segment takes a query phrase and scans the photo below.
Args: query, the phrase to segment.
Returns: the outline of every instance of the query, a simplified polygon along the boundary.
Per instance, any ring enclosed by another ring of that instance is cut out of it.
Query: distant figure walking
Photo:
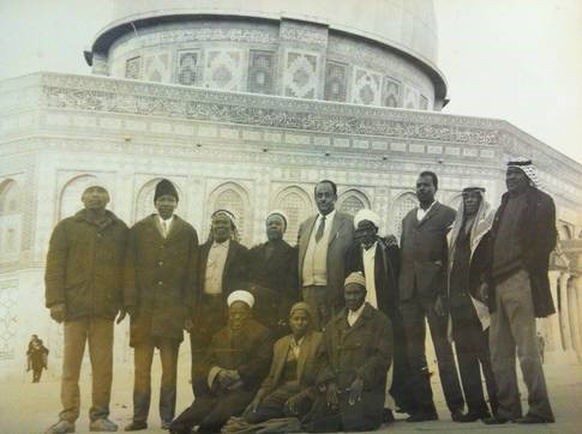
[[[538,349],[540,357],[541,362],[543,365],[544,361],[545,340],[542,334],[538,331],[537,333]]]
[[[32,369],[33,373],[32,383],[37,383],[40,381],[43,369],[48,369],[48,358],[49,350],[43,345],[43,341],[36,335],[32,335],[26,354],[27,356],[27,372]]]

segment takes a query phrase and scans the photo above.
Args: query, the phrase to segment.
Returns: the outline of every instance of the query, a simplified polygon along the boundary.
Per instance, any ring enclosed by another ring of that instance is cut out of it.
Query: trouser
[[[33,368],[33,383],[36,383],[40,381],[42,374],[43,367],[39,368]]]
[[[240,415],[254,397],[256,390],[248,390],[241,388],[234,391],[222,391],[218,393],[212,393],[208,391],[201,393],[197,387],[198,395],[192,405],[181,413],[170,425],[170,431],[178,433],[190,433],[195,424],[199,426],[197,433],[218,433],[230,417]]]
[[[535,325],[535,317],[528,272],[522,269],[495,287],[495,310],[492,314],[489,338],[493,370],[497,386],[497,393],[499,404],[498,417],[513,419],[521,417],[522,413],[515,367],[516,363],[515,356],[517,347],[517,354],[528,393],[529,414],[553,421],[554,419],[547,392],[545,380],[538,349]]]
[[[176,402],[176,389],[178,353],[180,342],[174,339],[163,339],[159,339],[142,342],[134,346],[134,390],[133,395],[134,411],[133,420],[137,422],[146,422],[148,417],[151,397],[151,368],[155,346],[159,348],[160,357],[162,368],[159,408],[160,419],[164,422],[169,422],[174,418]]]
[[[450,312],[452,317],[453,331],[461,380],[467,403],[468,411],[475,414],[485,414],[488,410],[484,396],[481,378],[481,367],[485,378],[491,409],[495,415],[498,406],[497,399],[496,386],[491,365],[488,337],[488,330],[483,330],[480,322],[469,298],[466,298],[467,304],[457,308],[452,308]]]
[[[250,423],[256,423],[275,418],[279,418],[291,416],[297,416],[290,413],[285,405],[288,399],[296,395],[302,390],[300,385],[296,382],[285,384],[277,388],[269,394],[265,396],[254,412],[246,412],[244,416],[246,421]],[[299,413],[305,413],[300,411]]]
[[[464,402],[451,345],[447,338],[447,318],[439,316],[435,313],[433,303],[423,303],[415,298],[401,302],[400,310],[402,314],[407,343],[407,352],[412,372],[412,386],[417,404],[416,412],[425,413],[436,413],[433,397],[425,352],[425,337],[426,333],[425,316],[428,321],[435,350],[442,387],[447,405],[451,413],[463,409]]]
[[[407,353],[407,348],[405,331],[400,311],[396,310],[389,314],[392,323],[393,337],[393,361],[388,378],[387,385],[390,397],[385,404],[392,404],[385,406],[393,411],[398,409],[407,413],[411,413],[416,407],[416,401],[414,397],[412,379],[411,369]]]
[[[334,314],[335,300],[331,297],[327,286],[306,286],[302,288],[302,294],[303,300],[310,306],[313,319],[314,329],[320,331],[324,329]]]
[[[88,341],[92,372],[92,406],[89,413],[90,421],[108,417],[111,391],[112,377],[113,321],[99,318],[87,318],[73,321],[65,321],[64,326],[64,348],[63,369],[61,385],[61,400],[63,409],[59,416],[62,420],[66,420],[72,423],[79,417],[80,404],[79,379],[86,341]]]

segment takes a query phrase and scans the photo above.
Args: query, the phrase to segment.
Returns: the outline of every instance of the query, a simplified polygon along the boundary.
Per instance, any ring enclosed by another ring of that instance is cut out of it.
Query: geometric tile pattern
[[[405,85],[404,90],[404,98],[403,107],[409,109],[419,109],[419,94],[418,90],[410,86]]]
[[[330,101],[345,102],[347,95],[347,65],[331,61],[328,61],[326,65],[324,95],[324,99]]]
[[[186,85],[196,85],[199,80],[198,68],[199,56],[199,51],[179,51],[178,69],[177,76],[179,84]]]
[[[158,53],[145,58],[144,78],[148,81],[158,82],[167,81],[169,64],[169,57],[168,53]]]
[[[204,73],[204,86],[213,89],[218,89],[232,91],[240,91],[241,71],[240,65],[242,56],[240,51],[226,50],[215,50],[213,51],[208,51],[206,55],[206,67]]]
[[[249,57],[248,88],[249,92],[265,94],[274,94],[274,69],[275,59],[274,52],[270,51],[254,50],[250,50]]]
[[[385,75],[383,83],[382,100],[382,105],[388,107],[398,107],[399,105],[401,89],[401,85],[398,81]]]
[[[347,213],[353,216],[360,210],[365,208],[365,205],[362,200],[355,195],[351,195],[345,199],[341,204],[339,208],[341,212]]]
[[[15,355],[15,340],[17,329],[17,319],[15,310],[17,302],[17,292],[18,282],[14,280],[0,282],[0,360],[14,359]]]
[[[416,196],[412,193],[406,193],[397,198],[393,205],[392,210],[392,220],[393,234],[400,238],[402,226],[402,220],[410,210],[414,209],[418,204]]]
[[[317,63],[317,56],[301,52],[290,51],[287,54],[285,65],[284,77],[285,89],[284,94],[291,97],[312,99],[316,96],[318,68]]]
[[[245,220],[246,212],[244,202],[240,194],[232,188],[227,188],[218,195],[213,205],[212,212],[221,209],[225,209],[233,213],[236,219],[236,226],[239,234],[240,240],[244,243],[246,231],[246,218]]]
[[[297,241],[299,225],[312,213],[312,205],[308,196],[304,191],[297,187],[292,186],[285,189],[278,197],[274,209],[279,209],[285,213],[287,217],[287,228],[284,236],[284,240],[294,245]]]
[[[140,79],[141,73],[141,57],[137,56],[126,60],[125,78],[130,79]]]
[[[353,81],[352,92],[352,103],[366,105],[380,105],[380,95],[381,77],[378,73],[361,68],[356,67]]]

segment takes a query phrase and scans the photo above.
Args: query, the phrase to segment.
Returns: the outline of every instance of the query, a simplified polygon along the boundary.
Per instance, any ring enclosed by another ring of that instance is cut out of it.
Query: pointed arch
[[[341,211],[349,214],[353,216],[361,209],[370,209],[371,207],[370,201],[366,194],[361,191],[357,189],[350,189],[345,192],[338,198],[338,202],[336,207]]]
[[[406,192],[401,194],[394,200],[392,208],[392,216],[391,220],[392,226],[394,233],[397,237],[400,237],[402,226],[402,221],[406,214],[417,206],[418,201],[415,192]]]
[[[59,196],[57,221],[67,217],[72,216],[82,208],[81,198],[84,190],[91,185],[101,184],[96,176],[91,174],[80,174],[67,181],[61,190]]]
[[[0,254],[3,260],[11,260],[17,258],[21,250],[21,234],[22,212],[22,198],[21,189],[17,182],[13,179],[7,179],[0,183]]]
[[[283,188],[276,196],[273,202],[274,206],[273,209],[278,209],[284,212],[288,219],[287,229],[284,236],[285,241],[293,245],[297,240],[299,226],[304,220],[308,218],[311,213],[314,206],[310,196],[305,190],[298,186],[294,185]]]
[[[208,221],[210,221],[210,215],[215,211],[219,209],[226,209],[234,214],[236,218],[236,224],[242,244],[248,244],[252,235],[252,230],[251,226],[252,220],[249,195],[247,190],[236,182],[226,182],[215,188],[209,195],[209,202],[210,206],[209,211]]]
[[[151,213],[155,212],[154,199],[156,185],[164,178],[160,177],[156,177],[147,181],[139,188],[133,208],[134,212],[133,216],[134,222],[139,221]],[[178,193],[178,198],[183,198],[183,194],[178,184],[167,177],[173,183]]]

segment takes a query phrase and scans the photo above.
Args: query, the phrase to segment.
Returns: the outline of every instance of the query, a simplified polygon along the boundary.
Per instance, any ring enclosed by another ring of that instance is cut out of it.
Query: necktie
[[[163,220],[162,223],[163,232],[164,238],[166,238],[168,233],[168,225],[167,221]]]
[[[325,228],[325,221],[326,217],[324,216],[323,215],[321,219],[316,233],[315,236],[316,243],[317,242],[319,242],[323,236]]]

